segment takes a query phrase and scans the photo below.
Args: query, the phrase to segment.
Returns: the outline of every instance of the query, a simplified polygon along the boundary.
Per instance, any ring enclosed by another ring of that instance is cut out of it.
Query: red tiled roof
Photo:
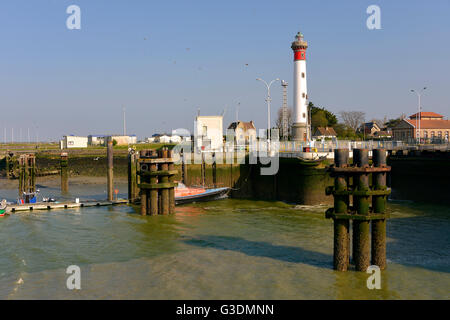
[[[421,118],[425,117],[442,118],[443,118],[443,116],[434,112],[420,112],[420,114]],[[419,113],[416,113],[412,115],[411,114],[410,119],[416,119]]]
[[[315,134],[316,136],[319,131],[320,135],[327,136],[335,136],[337,135],[334,129],[335,128],[329,127],[318,127],[316,130]]]
[[[420,128],[423,129],[450,129],[450,120],[420,120]],[[410,124],[415,127],[419,125],[419,121],[415,119],[403,119]]]

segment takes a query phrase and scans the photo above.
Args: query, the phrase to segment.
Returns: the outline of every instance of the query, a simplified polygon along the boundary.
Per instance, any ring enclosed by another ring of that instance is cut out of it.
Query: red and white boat
[[[183,184],[179,183],[175,190],[175,203],[178,204],[190,203],[191,202],[208,201],[222,199],[227,197],[230,190],[231,189],[227,187],[217,188],[212,188],[208,189],[201,187],[187,187]]]

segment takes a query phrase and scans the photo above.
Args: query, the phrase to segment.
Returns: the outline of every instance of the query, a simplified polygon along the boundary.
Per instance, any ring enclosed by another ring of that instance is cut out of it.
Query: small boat
[[[22,196],[19,198],[18,199],[17,203],[20,204],[26,204],[37,203],[37,196],[39,192],[39,190],[38,190],[34,192],[23,192]]]
[[[175,204],[182,204],[194,202],[207,201],[222,199],[227,197],[230,190],[231,189],[227,187],[206,189],[201,187],[187,187],[180,183],[175,190]]]
[[[5,216],[6,212],[7,203],[5,199],[3,199],[0,203],[0,217],[1,217]]]

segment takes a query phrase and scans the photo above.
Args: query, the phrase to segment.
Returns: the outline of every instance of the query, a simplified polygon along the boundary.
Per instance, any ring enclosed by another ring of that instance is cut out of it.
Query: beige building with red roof
[[[449,141],[450,124],[450,120],[444,120],[444,116],[433,112],[421,112],[419,117],[419,113],[414,114],[409,117],[409,119],[405,119],[399,123],[396,127],[392,128],[393,139],[406,141],[415,139],[415,137],[419,137],[426,142],[441,141]]]
[[[234,130],[235,142],[238,145],[248,145],[252,140],[252,142],[256,141],[257,136],[256,133],[256,128],[254,125],[253,121],[248,122],[238,121],[237,122],[233,122],[228,126],[228,130]]]

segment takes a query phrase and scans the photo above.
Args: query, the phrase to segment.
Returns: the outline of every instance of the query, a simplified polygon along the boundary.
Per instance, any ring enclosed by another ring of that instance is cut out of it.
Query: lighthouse
[[[308,126],[308,118],[307,101],[308,97],[307,93],[306,62],[306,50],[308,46],[307,42],[305,41],[302,33],[298,32],[291,46],[294,53],[294,82],[293,80],[294,88],[293,90],[294,94],[294,116],[292,128],[293,141],[310,141]]]

